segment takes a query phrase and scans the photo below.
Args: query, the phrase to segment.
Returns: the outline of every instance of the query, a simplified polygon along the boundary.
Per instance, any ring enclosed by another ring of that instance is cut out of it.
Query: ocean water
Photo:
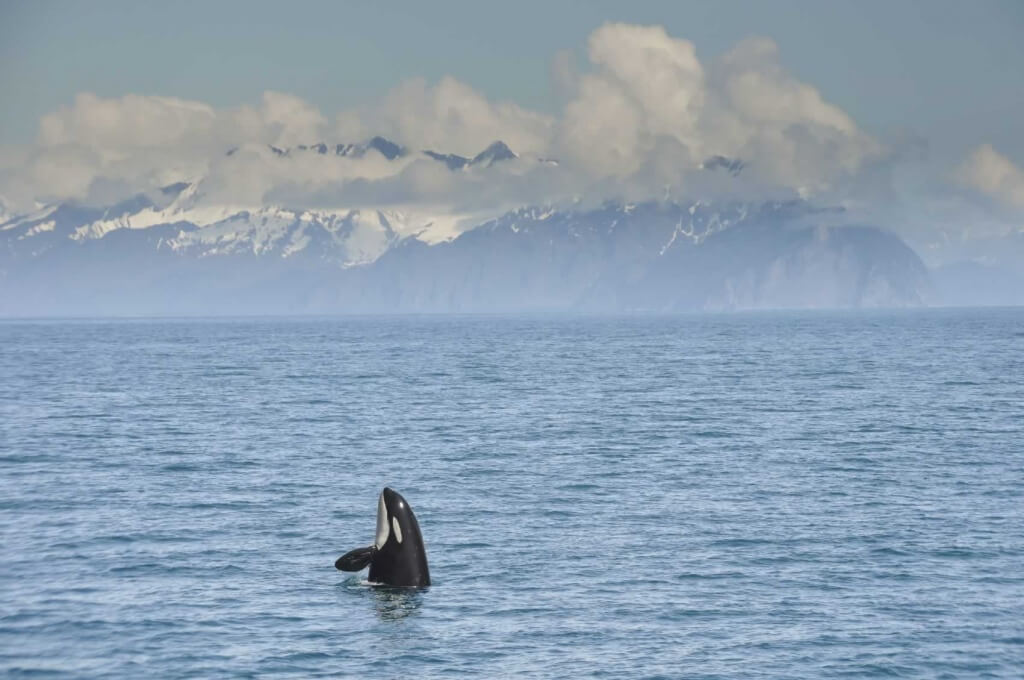
[[[1023,677],[1024,673],[1024,309],[614,317],[428,317],[297,319],[5,321],[0,334],[0,675],[52,677],[581,677],[640,678]],[[377,494],[386,483],[401,491],[417,511],[435,584],[420,592],[377,589],[332,567],[336,556],[373,541]]]

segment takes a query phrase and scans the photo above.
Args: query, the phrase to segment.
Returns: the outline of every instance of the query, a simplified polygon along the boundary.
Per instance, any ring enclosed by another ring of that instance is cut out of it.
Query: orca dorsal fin
[[[336,569],[343,571],[348,571],[353,572],[362,570],[370,564],[377,550],[376,546],[369,546],[352,550],[336,560],[335,565]]]

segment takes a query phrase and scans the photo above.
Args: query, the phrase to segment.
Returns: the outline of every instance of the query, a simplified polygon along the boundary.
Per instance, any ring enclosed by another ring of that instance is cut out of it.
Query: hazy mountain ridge
[[[718,205],[700,202],[687,205],[671,203],[605,206],[593,211],[518,210],[485,224],[452,241],[431,246],[405,241],[383,255],[374,265],[345,272],[351,282],[337,288],[336,307],[351,311],[393,310],[406,312],[571,310],[588,311],[671,311],[723,309],[861,307],[895,307],[923,305],[931,294],[928,272],[916,254],[895,235],[870,227],[824,228],[803,224],[818,212],[804,202]]]
[[[459,214],[414,214],[390,208],[314,210],[278,205],[230,206],[207,200],[202,180],[180,183],[103,208],[66,203],[0,222],[0,314],[133,314],[501,311],[556,310],[606,311],[907,306],[924,304],[933,298],[928,273],[915,253],[896,236],[869,226],[826,227],[838,214],[799,200],[784,202],[705,201],[628,204],[610,203],[595,209],[528,207],[513,210],[465,231],[455,227]],[[438,153],[431,156],[455,170],[469,170],[519,157],[498,141],[473,158]],[[409,151],[380,137],[360,145],[336,145],[334,153],[359,157],[373,150],[393,160]],[[740,174],[744,162],[714,156],[706,162],[707,170]],[[326,143],[272,152],[330,154]]]

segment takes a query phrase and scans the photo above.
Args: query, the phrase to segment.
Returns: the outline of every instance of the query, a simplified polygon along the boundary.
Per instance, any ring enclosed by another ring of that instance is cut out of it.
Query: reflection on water
[[[357,595],[371,603],[378,617],[383,621],[398,621],[419,613],[423,603],[424,589],[412,588],[400,588],[373,584],[358,576],[355,576],[345,580],[343,584],[345,589],[349,594]]]
[[[423,603],[423,591],[419,589],[407,588],[397,588],[382,586],[375,586],[370,589],[374,602],[377,615],[384,621],[398,621],[418,613]]]

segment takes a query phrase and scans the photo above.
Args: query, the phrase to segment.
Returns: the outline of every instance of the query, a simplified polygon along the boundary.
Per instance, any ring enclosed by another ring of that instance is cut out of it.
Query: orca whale
[[[376,538],[371,546],[352,550],[336,560],[335,567],[343,571],[359,571],[369,565],[369,581],[375,584],[397,587],[425,587],[431,585],[425,550],[418,522],[408,502],[396,491],[385,487],[380,495],[378,505]]]

